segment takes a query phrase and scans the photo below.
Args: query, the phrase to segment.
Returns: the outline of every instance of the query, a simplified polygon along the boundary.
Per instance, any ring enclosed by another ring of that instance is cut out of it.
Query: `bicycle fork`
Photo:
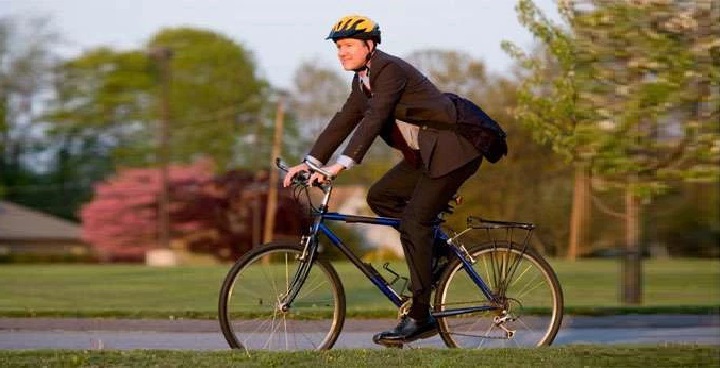
[[[289,284],[287,292],[279,298],[278,309],[284,313],[288,311],[292,303],[297,296],[301,287],[304,283],[310,271],[317,252],[317,246],[313,246],[317,240],[313,243],[313,236],[304,235],[301,239],[300,243],[303,249],[298,259],[298,267]]]

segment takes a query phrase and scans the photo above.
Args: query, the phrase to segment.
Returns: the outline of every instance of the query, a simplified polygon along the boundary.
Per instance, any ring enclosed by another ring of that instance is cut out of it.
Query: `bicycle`
[[[272,242],[252,250],[240,258],[230,269],[222,285],[219,300],[219,320],[222,332],[231,348],[248,350],[265,349],[269,350],[332,349],[344,325],[346,304],[344,287],[333,265],[320,255],[318,238],[322,234],[402,313],[407,312],[411,298],[403,294],[407,282],[385,264],[384,268],[396,276],[389,282],[371,264],[363,262],[325,223],[331,221],[368,224],[398,228],[400,220],[395,218],[352,215],[330,212],[328,206],[333,190],[332,177],[321,168],[310,164],[311,170],[324,174],[329,180],[317,186],[323,193],[321,203],[316,206],[310,201],[313,223],[298,244],[287,242]],[[439,336],[447,347],[458,348],[545,346],[552,343],[561,325],[563,314],[563,300],[562,289],[552,268],[528,243],[536,225],[529,223],[487,220],[470,216],[465,231],[454,233],[443,229],[441,216],[434,228],[435,238],[447,247],[449,260],[436,283],[431,313],[439,322]],[[303,172],[292,181],[298,197],[303,192],[308,195],[310,174]],[[287,166],[278,159],[277,166],[287,172]],[[485,240],[469,235],[480,232]],[[402,278],[406,284],[396,285]],[[519,232],[517,242],[513,237]],[[466,245],[468,238],[473,245]]]

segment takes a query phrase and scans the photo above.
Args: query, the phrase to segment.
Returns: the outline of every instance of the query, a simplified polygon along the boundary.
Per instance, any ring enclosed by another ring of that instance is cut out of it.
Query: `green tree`
[[[587,98],[601,129],[610,132],[597,137],[593,169],[607,185],[624,187],[625,193],[625,210],[622,214],[626,224],[626,243],[631,256],[626,267],[624,300],[633,304],[641,301],[640,274],[641,204],[659,192],[665,191],[672,180],[718,181],[720,129],[717,124],[720,107],[717,55],[720,50],[719,38],[718,9],[709,2],[692,3],[660,1],[617,4],[602,1],[594,3],[594,10],[590,12],[575,11],[578,24],[582,63],[589,65],[587,72],[593,82]]]
[[[72,142],[79,146],[90,145],[94,142],[104,145],[106,150],[112,157],[114,164],[136,166],[147,164],[151,158],[148,154],[155,136],[149,122],[155,113],[152,109],[154,79],[150,71],[150,62],[143,51],[116,51],[104,47],[88,51],[76,58],[66,61],[57,67],[55,89],[56,97],[50,104],[47,119],[53,123],[52,133],[57,139]],[[76,152],[80,157],[85,155],[81,152]]]
[[[119,51],[103,48],[92,50],[66,62],[57,69],[57,98],[47,118],[55,124],[55,133],[77,137],[101,137],[112,157],[114,165],[133,166],[147,166],[157,163],[157,127],[160,120],[160,105],[165,102],[170,106],[170,157],[173,162],[190,162],[200,154],[214,158],[221,170],[229,168],[238,156],[248,155],[248,150],[241,136],[255,132],[252,123],[261,111],[267,84],[255,76],[255,66],[249,52],[229,38],[211,31],[183,28],[163,30],[153,37],[142,50]],[[168,101],[162,101],[160,65],[150,58],[149,51],[159,47],[171,49],[172,55],[169,60],[170,84]]]
[[[165,47],[172,51],[170,66],[171,75],[170,90],[172,158],[184,162],[190,162],[199,154],[210,155],[221,168],[227,168],[234,163],[233,158],[249,153],[248,147],[240,139],[243,135],[252,134],[255,128],[250,122],[260,113],[266,96],[268,84],[256,76],[256,68],[251,53],[228,37],[212,31],[188,28],[164,29],[149,40],[148,48]]]
[[[625,274],[624,301],[631,303],[640,303],[640,280],[639,243],[640,205],[676,180],[695,180],[718,181],[718,120],[717,23],[717,10],[707,2],[635,1],[627,2],[602,1],[560,2],[559,9],[566,26],[556,25],[549,21],[530,0],[521,0],[517,8],[521,22],[540,39],[560,74],[554,79],[547,79],[547,59],[527,56],[508,43],[504,46],[529,71],[524,83],[518,116],[532,124],[542,141],[551,142],[553,148],[592,174],[594,181],[605,187],[620,187],[625,191],[624,212],[615,211],[626,221],[626,248],[630,257]]]

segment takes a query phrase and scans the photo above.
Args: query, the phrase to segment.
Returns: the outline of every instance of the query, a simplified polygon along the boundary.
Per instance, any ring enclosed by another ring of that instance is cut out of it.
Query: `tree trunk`
[[[640,201],[637,195],[633,193],[633,184],[637,181],[636,177],[631,176],[626,191],[625,201],[626,209],[626,236],[625,238],[626,246],[624,259],[622,263],[623,267],[622,274],[622,303],[630,305],[639,305],[642,301],[642,268],[639,229],[639,216]]]
[[[589,230],[590,206],[590,181],[587,166],[584,164],[577,164],[575,168],[574,185],[571,218],[570,223],[570,232],[567,255],[566,256],[568,260],[573,261],[581,254],[582,246],[587,242]]]

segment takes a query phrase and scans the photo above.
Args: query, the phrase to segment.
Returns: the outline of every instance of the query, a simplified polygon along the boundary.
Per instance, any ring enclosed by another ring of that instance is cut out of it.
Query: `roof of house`
[[[67,220],[33,210],[29,208],[5,201],[0,201],[0,239],[80,239],[80,228],[78,224]]]

